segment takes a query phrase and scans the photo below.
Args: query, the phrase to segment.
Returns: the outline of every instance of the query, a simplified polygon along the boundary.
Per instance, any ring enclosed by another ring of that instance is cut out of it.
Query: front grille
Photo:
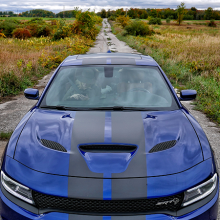
[[[149,199],[122,200],[94,200],[80,199],[52,196],[40,193],[33,191],[33,197],[36,205],[40,210],[47,209],[53,209],[72,212],[77,213],[94,213],[107,214],[128,213],[126,214],[133,213],[145,213],[155,211],[177,211],[180,207],[183,200],[183,194],[173,195],[175,196],[164,197]]]

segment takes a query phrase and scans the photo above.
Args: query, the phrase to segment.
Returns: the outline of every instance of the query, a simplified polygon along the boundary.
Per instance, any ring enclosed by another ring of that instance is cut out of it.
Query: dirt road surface
[[[14,100],[1,104],[0,105],[0,132],[9,132],[14,130],[16,126],[28,110],[34,105],[36,101],[32,101],[27,99],[22,95],[17,95]],[[103,53],[109,50],[113,52],[135,53],[139,53],[135,50],[134,50],[127,45],[123,42],[118,40],[115,35],[112,34],[110,25],[105,18],[103,22],[103,27],[100,33],[97,38],[97,40],[94,47],[90,49],[89,53]],[[215,152],[217,161],[220,165],[220,151],[219,147],[220,139],[220,129],[216,124],[212,122],[202,113],[193,109],[194,107],[193,102],[185,102],[183,103],[201,125],[205,132]],[[53,73],[53,70],[51,73],[40,80],[38,84],[35,88],[39,88],[41,94],[48,81]],[[1,155],[7,142],[4,141],[0,141],[0,155]],[[217,218],[220,220],[220,217]]]

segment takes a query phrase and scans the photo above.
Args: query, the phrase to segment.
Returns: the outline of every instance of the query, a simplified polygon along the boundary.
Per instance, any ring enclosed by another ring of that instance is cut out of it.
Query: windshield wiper
[[[40,106],[40,108],[45,108],[52,109],[63,110],[67,110],[67,107],[63,106],[62,106],[56,105],[58,106]]]
[[[149,108],[137,107],[131,107],[117,106],[114,106],[110,107],[102,107],[92,108],[92,110],[106,110],[121,111],[125,110],[140,111],[146,111],[150,110]]]
[[[92,111],[96,110],[111,111],[143,111],[158,111],[158,110],[142,107],[128,107],[120,106],[104,107],[67,107],[58,105],[56,106],[40,106],[40,108],[52,109],[63,110],[80,111]]]
[[[80,111],[84,111],[91,110],[89,108],[85,108],[81,107],[77,108],[78,107],[67,107],[58,105],[56,106],[40,106],[40,108],[53,109],[61,110],[65,110]]]

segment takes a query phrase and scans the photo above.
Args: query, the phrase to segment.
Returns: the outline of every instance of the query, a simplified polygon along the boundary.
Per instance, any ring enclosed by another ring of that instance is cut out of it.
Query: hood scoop
[[[158,152],[161,151],[169,149],[175,146],[177,142],[176,140],[172,140],[170,141],[162,142],[154,146],[149,152],[150,153]]]
[[[79,148],[80,151],[83,152],[101,153],[131,153],[137,150],[137,146],[133,145],[113,145],[107,144],[101,145],[101,144],[99,145],[81,145]]]
[[[66,152],[68,151],[60,144],[56,142],[44,139],[39,140],[41,141],[42,145],[43,145],[48,148],[59,151]]]
[[[89,169],[93,172],[98,173],[110,174],[115,173],[119,173],[124,172],[127,168],[128,165],[138,149],[139,148],[135,145],[113,144],[93,144],[89,145],[81,145],[79,146],[79,150],[81,154],[85,160]]]

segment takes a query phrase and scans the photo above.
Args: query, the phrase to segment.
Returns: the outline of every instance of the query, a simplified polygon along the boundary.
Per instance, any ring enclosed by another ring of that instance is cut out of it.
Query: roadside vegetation
[[[146,30],[152,30],[144,35],[140,34],[134,35],[131,30],[129,33],[126,28],[130,25],[123,27],[117,21],[110,21],[113,33],[120,39],[143,54],[152,56],[161,66],[171,81],[173,85],[180,90],[185,89],[196,89],[198,94],[197,97],[196,108],[203,111],[213,120],[220,124],[220,42],[220,31],[219,27],[209,27],[205,22],[205,25],[196,25],[192,23],[178,26],[175,22],[167,25],[164,21],[163,25],[147,25]]]
[[[5,141],[9,140],[13,132],[0,132],[0,141]]]
[[[56,68],[66,57],[70,55],[86,53],[93,44],[95,39],[101,28],[102,19],[91,12],[87,11],[78,13],[74,22],[70,22],[63,19],[58,20],[52,19],[48,22],[40,18],[36,18],[26,21],[21,21],[13,19],[13,18],[0,21],[0,46],[1,50],[0,57],[0,99],[5,96],[17,94],[28,86],[32,86],[35,81],[44,75],[49,73],[52,69]]]

